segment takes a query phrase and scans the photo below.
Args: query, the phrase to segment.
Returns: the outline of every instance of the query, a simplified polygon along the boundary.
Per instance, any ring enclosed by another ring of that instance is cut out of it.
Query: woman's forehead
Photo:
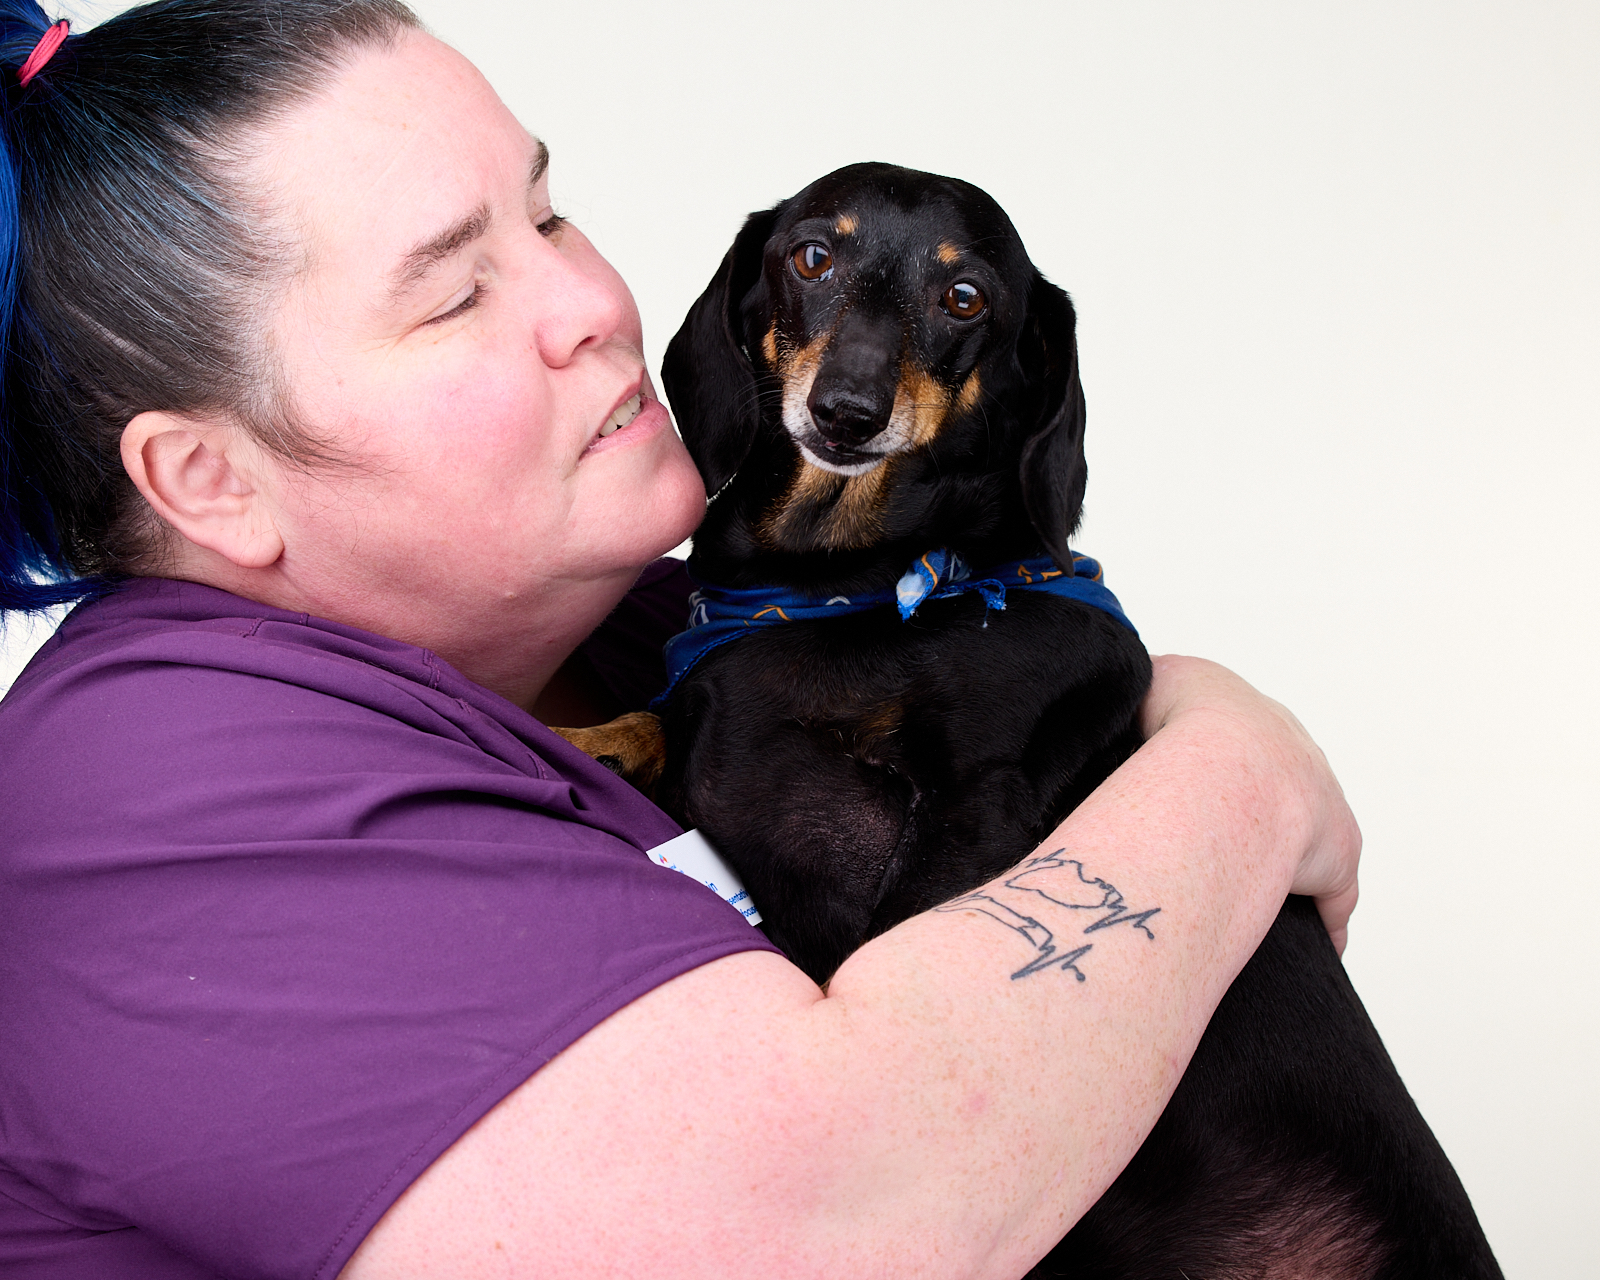
[[[358,274],[392,287],[396,272],[426,260],[475,216],[509,202],[525,203],[527,189],[542,181],[549,156],[543,144],[520,125],[472,64],[448,46],[423,33],[408,33],[392,47],[360,50],[325,91],[311,96],[280,120],[264,139],[258,164],[269,203],[290,222],[304,249],[303,272],[336,268],[341,275]]]

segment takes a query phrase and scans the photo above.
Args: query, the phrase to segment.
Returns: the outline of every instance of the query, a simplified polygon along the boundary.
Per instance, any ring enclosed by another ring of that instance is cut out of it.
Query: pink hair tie
[[[19,85],[26,86],[45,65],[50,61],[69,34],[70,24],[68,20],[63,19],[50,26],[40,39],[17,73]]]

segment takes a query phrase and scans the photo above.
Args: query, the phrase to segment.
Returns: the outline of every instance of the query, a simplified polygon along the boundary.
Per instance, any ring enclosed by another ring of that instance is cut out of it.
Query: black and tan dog
[[[695,629],[668,648],[674,683],[661,711],[667,749],[658,798],[720,848],[744,878],[775,941],[820,982],[860,943],[911,915],[967,893],[1014,865],[1139,744],[1135,716],[1151,671],[1144,647],[1067,549],[1084,495],[1083,413],[1072,303],[1034,268],[1007,216],[986,194],[962,182],[875,163],[842,169],[749,221],[667,352],[663,378],[686,441],[715,497],[696,539],[690,570],[707,585]],[[1458,1180],[1394,1071],[1309,902],[1293,899],[1228,995],[1156,1130],[1111,1190],[1032,1274],[1086,1277],[1473,1277],[1500,1275]],[[1042,859],[1007,882],[1021,895],[1027,878],[1077,868],[1071,886],[1098,929],[1114,922],[1149,931],[1153,912],[1132,912],[1113,888],[1063,859]],[[974,906],[1012,916],[1035,957],[1017,976],[1046,967],[1076,971],[1082,954],[994,897]]]

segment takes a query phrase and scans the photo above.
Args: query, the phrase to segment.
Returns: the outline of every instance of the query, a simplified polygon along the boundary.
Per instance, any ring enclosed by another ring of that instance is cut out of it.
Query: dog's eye
[[[986,297],[975,285],[964,282],[958,282],[947,289],[942,299],[943,309],[952,316],[966,320],[974,319],[983,314],[987,307]]]
[[[803,245],[792,254],[792,263],[795,271],[803,280],[814,281],[823,279],[832,273],[832,259],[830,251],[823,244],[812,242]]]

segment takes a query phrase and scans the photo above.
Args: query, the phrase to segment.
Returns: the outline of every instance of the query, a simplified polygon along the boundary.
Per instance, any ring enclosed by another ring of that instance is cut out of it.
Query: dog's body
[[[715,497],[696,539],[691,571],[722,588],[774,587],[816,604],[888,591],[930,552],[955,552],[977,576],[1048,557],[1068,577],[1084,488],[1083,410],[1070,301],[1039,275],[999,206],[970,185],[883,165],[852,165],[749,222],[669,349],[663,375],[686,440]],[[1151,672],[1143,646],[1116,615],[1090,602],[1015,586],[1001,600],[981,590],[924,599],[905,621],[891,603],[751,631],[702,654],[674,685],[661,713],[668,755],[659,793],[664,805],[707,834],[739,871],[779,944],[820,982],[860,943],[911,915],[971,891],[1014,866],[1138,745],[1136,713]],[[1400,1083],[1309,904],[1293,899],[1223,1004],[1168,1110],[1128,1171],[1033,1274],[1090,1277],[1498,1277],[1461,1185]]]

